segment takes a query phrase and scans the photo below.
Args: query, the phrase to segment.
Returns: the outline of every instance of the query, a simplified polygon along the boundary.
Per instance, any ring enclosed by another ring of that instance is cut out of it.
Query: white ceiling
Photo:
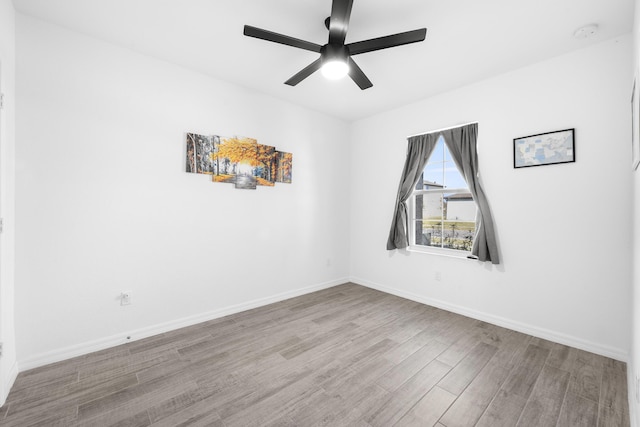
[[[326,44],[328,34],[323,21],[331,12],[331,0],[14,0],[15,8],[19,11],[91,36],[252,89],[349,121],[369,116],[495,75],[631,32],[634,0],[355,0],[346,41],[348,43],[424,27],[428,29],[425,42],[363,54],[353,57],[373,83],[373,88],[362,91],[348,78],[338,81],[327,81],[318,72],[295,87],[284,85],[284,81],[317,58],[319,54],[243,36],[243,25],[247,24],[321,44]],[[599,31],[595,38],[578,40],[571,36],[576,29],[590,23],[599,24]]]

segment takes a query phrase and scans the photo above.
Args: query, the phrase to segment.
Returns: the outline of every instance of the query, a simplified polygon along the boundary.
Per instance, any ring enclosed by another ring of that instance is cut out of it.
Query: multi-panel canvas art
[[[242,137],[226,137],[215,135],[208,136],[191,133],[186,134],[186,172],[212,175],[212,182],[233,183],[238,189],[255,189],[259,186],[274,186],[275,182],[292,183],[292,153],[278,152],[275,147],[257,143],[257,139]]]

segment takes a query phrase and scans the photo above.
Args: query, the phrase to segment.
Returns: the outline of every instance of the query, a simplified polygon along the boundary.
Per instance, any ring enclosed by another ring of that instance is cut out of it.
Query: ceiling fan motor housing
[[[345,45],[337,45],[327,44],[322,47],[321,52],[321,56],[324,63],[332,61],[338,61],[342,62],[347,63],[350,55],[349,48]]]

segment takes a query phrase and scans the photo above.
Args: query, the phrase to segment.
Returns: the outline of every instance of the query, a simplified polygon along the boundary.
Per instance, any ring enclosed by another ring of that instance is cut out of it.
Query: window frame
[[[433,194],[441,194],[443,199],[445,194],[466,194],[470,193],[469,187],[461,188],[455,188],[441,187],[443,188],[423,189],[414,189],[406,202],[407,206],[408,220],[408,251],[434,254],[459,258],[468,258],[473,257],[470,248],[468,251],[434,246],[420,245],[416,243],[416,225],[417,220],[416,209],[416,197],[420,195]],[[475,206],[475,220],[477,226],[477,216],[479,210],[475,199],[473,199]],[[442,143],[445,149],[448,150],[446,140],[442,137]],[[443,219],[441,223],[452,222],[456,221]],[[431,156],[425,165],[425,170],[430,162]],[[464,180],[464,177],[458,169],[458,172]],[[424,180],[424,174],[421,174],[421,180]],[[445,207],[441,205],[441,213]],[[443,159],[443,169],[445,161]],[[474,229],[474,239],[476,233]],[[443,158],[445,153],[443,150]]]

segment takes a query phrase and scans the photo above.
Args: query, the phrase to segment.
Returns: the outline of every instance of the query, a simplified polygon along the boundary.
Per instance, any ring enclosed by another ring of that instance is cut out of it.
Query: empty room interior
[[[277,0],[0,0],[0,426],[442,426],[640,426],[640,103],[640,0],[491,0],[487,1]]]

